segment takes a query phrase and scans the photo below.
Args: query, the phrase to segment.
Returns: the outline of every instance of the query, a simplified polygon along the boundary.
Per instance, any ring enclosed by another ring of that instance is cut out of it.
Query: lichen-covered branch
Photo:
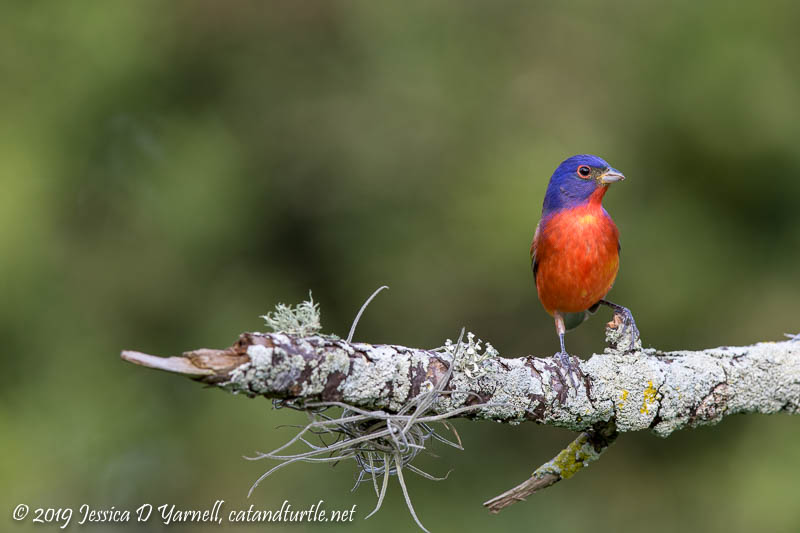
[[[638,338],[623,335],[619,316],[606,329],[608,349],[577,364],[577,375],[568,375],[559,358],[502,358],[488,342],[484,349],[471,332],[466,339],[433,350],[350,342],[320,334],[317,305],[312,300],[293,308],[281,306],[264,318],[276,333],[244,333],[232,347],[222,350],[197,349],[177,357],[162,358],[126,350],[121,358],[140,365],[181,374],[231,392],[277,399],[296,407],[344,406],[343,418],[322,417],[308,425],[346,434],[344,441],[288,456],[277,453],[299,439],[303,432],[277,451],[258,456],[284,461],[266,472],[254,485],[280,467],[297,461],[355,459],[361,470],[357,484],[368,474],[373,480],[380,508],[389,474],[396,474],[411,514],[421,529],[425,530],[414,511],[402,475],[403,467],[430,479],[437,479],[410,464],[429,436],[457,447],[461,446],[435,433],[428,424],[457,416],[511,423],[530,421],[562,427],[581,432],[575,440],[521,484],[483,504],[493,513],[578,472],[594,461],[613,443],[619,433],[648,429],[663,437],[681,428],[717,423],[726,415],[741,413],[800,413],[800,343],[796,337],[788,341],[693,351],[662,352],[642,348]],[[378,492],[376,474],[384,477],[383,489]],[[322,453],[332,453],[331,459],[315,458]]]
[[[580,362],[578,386],[574,387],[557,359],[532,357],[499,358],[490,346],[481,353],[480,343],[470,339],[472,346],[457,362],[444,394],[433,406],[434,412],[443,413],[459,407],[483,403],[488,405],[460,416],[513,423],[530,421],[588,432],[595,424],[613,419],[619,432],[651,429],[662,438],[679,429],[717,422],[729,414],[743,413],[800,412],[800,341],[758,343],[750,346],[713,348],[699,351],[660,352],[653,349],[614,347]],[[232,347],[224,350],[202,349],[165,359],[129,351],[121,353],[124,360],[181,374],[235,393],[302,402],[335,400],[355,407],[396,412],[411,398],[438,385],[452,361],[452,348],[429,350],[392,345],[353,343],[321,335],[298,336],[281,333],[244,333]],[[608,329],[613,346],[614,330]]]

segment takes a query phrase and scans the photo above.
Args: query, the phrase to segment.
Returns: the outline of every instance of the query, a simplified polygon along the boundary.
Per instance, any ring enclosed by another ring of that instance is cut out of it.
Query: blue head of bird
[[[574,207],[588,202],[594,193],[600,192],[600,199],[605,190],[610,184],[624,179],[624,175],[598,156],[584,154],[573,156],[563,161],[557,168],[552,175],[545,195],[543,207],[543,215],[562,209]]]

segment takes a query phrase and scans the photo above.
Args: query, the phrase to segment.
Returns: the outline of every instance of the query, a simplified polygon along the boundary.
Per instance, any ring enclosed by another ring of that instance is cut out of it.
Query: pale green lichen
[[[530,404],[529,396],[532,384],[530,369],[520,360],[508,360],[504,362],[510,367],[501,380],[493,380],[491,386],[492,394],[487,403],[492,404],[481,412],[481,416],[504,419],[512,424],[517,424],[525,420]],[[465,384],[465,388],[470,385]]]
[[[407,401],[411,387],[410,376],[411,361],[424,363],[423,369],[427,369],[427,358],[396,357],[396,347],[388,346],[374,346],[364,344],[359,347],[365,351],[365,356],[352,358],[352,366],[347,379],[340,384],[339,389],[342,393],[344,401],[376,406],[396,411]],[[386,394],[391,387],[391,395]]]
[[[243,392],[250,394],[266,394],[278,390],[285,390],[291,383],[299,378],[305,363],[303,356],[298,354],[291,355],[280,347],[269,347],[261,345],[250,345],[247,350],[250,361],[236,368],[231,372],[229,381],[222,385],[234,393]]]
[[[692,422],[693,413],[702,415],[704,411],[698,411],[703,399],[703,395],[714,389],[714,386],[727,380],[725,369],[733,359],[722,360],[715,354],[710,357],[704,352],[674,352],[670,355],[672,363],[665,365],[664,382],[659,386],[658,411],[660,420],[652,429],[656,435],[664,437]]]
[[[615,352],[624,353],[643,350],[641,340],[638,336],[634,337],[629,334],[621,324],[614,327],[606,327],[605,334],[605,338],[607,346],[606,352]]]
[[[454,342],[449,338],[438,351],[444,359],[449,360],[453,370],[448,386],[452,392],[438,401],[438,409],[444,410],[457,408],[464,405],[474,392],[491,391],[491,398],[486,402],[493,406],[476,413],[477,416],[489,418],[496,417],[507,419],[512,423],[523,420],[527,405],[523,400],[530,384],[530,376],[524,371],[506,374],[501,382],[495,382],[498,351],[488,342],[482,347],[482,341],[469,331],[465,339]]]
[[[490,359],[497,357],[499,353],[490,343],[486,343],[485,350],[481,345],[482,341],[475,336],[473,332],[468,332],[466,342],[454,343],[451,339],[447,339],[442,351],[450,355],[452,361],[454,354],[458,353],[459,355],[454,362],[456,371],[465,374],[469,379],[474,379],[484,376],[487,371],[484,362]]]
[[[530,364],[535,371],[535,379],[531,380],[530,395],[535,399],[528,408],[532,411],[536,410],[537,416],[537,421],[577,431],[582,431],[595,422],[607,420],[613,416],[613,402],[603,400],[595,395],[589,396],[589,391],[585,386],[568,387],[564,384],[564,380],[569,378],[562,373],[559,366],[553,360],[543,359],[533,359]],[[581,368],[580,373],[586,373],[585,362],[580,362]]]
[[[350,359],[348,353],[342,349],[337,349],[333,350],[325,350],[323,355],[319,362],[314,359],[307,361],[312,370],[307,382],[302,383],[301,396],[308,396],[321,394],[326,386],[329,377],[332,373],[339,372],[345,374],[349,371],[350,363]]]
[[[659,406],[659,391],[665,382],[664,367],[656,358],[642,357],[639,352],[625,353],[609,350],[602,354],[597,354],[587,361],[582,363],[582,368],[592,381],[592,393],[595,408],[606,413],[607,419],[613,416],[617,421],[617,427],[622,431],[632,431],[649,427],[658,412]],[[627,394],[620,393],[627,390]]]
[[[321,330],[321,326],[319,304],[313,301],[311,294],[309,292],[309,299],[293,307],[280,303],[276,305],[275,310],[265,315],[260,316],[265,320],[266,325],[274,332],[284,333],[303,337],[315,334]]]
[[[580,430],[595,422],[608,419],[613,413],[613,406],[609,401],[608,408],[600,409],[593,403],[584,387],[566,387],[563,382],[564,376],[558,372],[556,365],[545,359],[532,360],[520,358],[514,359],[499,358],[496,350],[488,343],[485,350],[481,350],[481,341],[470,332],[461,344],[448,340],[440,352],[447,358],[459,353],[453,364],[455,370],[449,382],[450,395],[439,400],[437,408],[442,410],[453,409],[465,404],[476,393],[486,401],[487,406],[475,412],[476,417],[502,421],[515,424],[530,418],[532,412],[540,422]]]
[[[430,379],[423,381],[420,386],[420,393],[425,393],[430,392],[434,389],[434,385]]]

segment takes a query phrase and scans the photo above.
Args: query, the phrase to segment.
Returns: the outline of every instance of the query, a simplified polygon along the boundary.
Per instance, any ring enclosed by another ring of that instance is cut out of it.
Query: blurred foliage
[[[376,499],[368,486],[350,494],[352,466],[297,466],[279,472],[246,501],[246,490],[266,465],[242,461],[239,456],[278,445],[291,434],[277,425],[303,421],[301,413],[272,410],[269,403],[204,390],[187,380],[131,367],[117,358],[123,347],[167,355],[194,347],[227,347],[241,331],[263,328],[258,317],[279,302],[298,303],[311,291],[321,305],[324,329],[344,336],[361,302],[381,283],[392,287],[371,304],[356,333],[361,340],[436,347],[465,325],[507,355],[550,354],[558,347],[552,322],[537,303],[527,253],[548,177],[561,159],[576,153],[597,153],[629,176],[604,202],[622,231],[622,267],[611,297],[634,310],[646,344],[672,350],[769,340],[798,329],[800,242],[800,107],[800,4],[793,2],[523,2],[217,1],[4,2],[0,7],[0,184],[0,337],[2,341],[0,492],[4,514],[18,504],[131,508],[146,502],[202,507],[224,498],[227,508],[278,507],[285,498],[298,507],[324,499],[328,508],[358,506],[352,530],[408,531],[414,527],[395,484],[381,513],[364,522]],[[800,419],[749,415],[661,440],[647,434],[627,435],[591,470],[493,518],[479,504],[518,482],[572,438],[564,430],[459,422],[467,451],[442,450],[431,471],[455,470],[445,483],[409,479],[418,515],[432,531],[478,530],[617,531],[798,531],[796,473],[800,468]],[[583,355],[602,349],[603,315],[568,336],[568,348]],[[303,523],[292,531],[317,531],[327,526]],[[6,528],[32,531],[6,517]],[[112,529],[140,531],[135,523]]]

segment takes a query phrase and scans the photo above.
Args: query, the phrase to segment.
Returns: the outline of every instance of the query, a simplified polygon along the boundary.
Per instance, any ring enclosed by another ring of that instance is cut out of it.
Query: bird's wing
[[[531,265],[534,277],[535,281],[538,268],[537,251],[538,241],[540,236],[541,220],[537,225],[530,249]]]
[[[563,316],[566,330],[569,331],[576,328],[586,320],[598,310],[600,303],[598,302],[585,311],[576,313],[563,313]]]

